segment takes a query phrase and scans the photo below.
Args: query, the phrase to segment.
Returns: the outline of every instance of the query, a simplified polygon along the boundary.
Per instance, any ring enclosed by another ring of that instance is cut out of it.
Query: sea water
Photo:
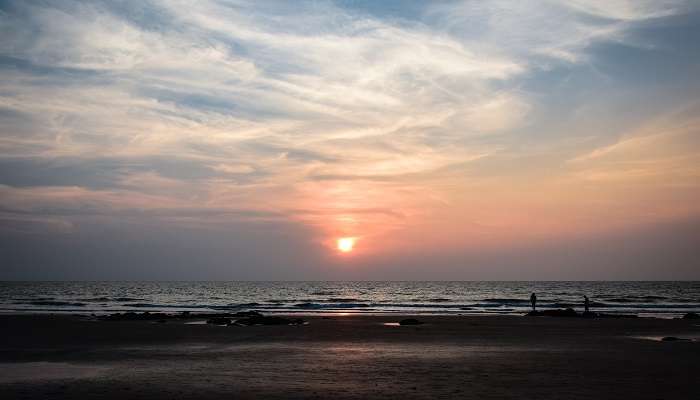
[[[131,311],[174,312],[186,311],[203,312],[255,310],[271,313],[339,313],[470,314],[522,314],[530,309],[530,293],[537,293],[538,309],[566,308],[583,309],[583,295],[589,296],[592,311],[598,312],[634,314],[642,316],[673,317],[689,312],[700,312],[700,282],[621,282],[488,282],[484,281],[420,282],[230,282],[0,282],[0,312],[9,313],[49,312],[102,313]]]

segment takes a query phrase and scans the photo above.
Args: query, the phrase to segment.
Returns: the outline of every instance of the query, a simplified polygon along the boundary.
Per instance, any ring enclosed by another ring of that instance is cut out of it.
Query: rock
[[[404,319],[399,322],[399,325],[403,326],[406,325],[420,325],[424,323],[416,319],[410,318],[408,319]]]
[[[255,316],[251,316],[247,318],[237,319],[235,322],[236,325],[250,326],[257,325],[301,325],[306,322],[302,319],[289,319],[277,316],[268,316],[259,315]]]
[[[688,312],[681,318],[684,319],[700,319],[700,315],[694,312]]]
[[[685,339],[671,336],[668,336],[663,338],[660,340],[666,342],[671,341],[689,341],[689,339]]]
[[[596,317],[601,318],[636,318],[639,316],[635,314],[607,314],[601,313],[596,315]]]
[[[170,316],[160,313],[155,313],[145,312],[140,314],[133,312],[126,312],[124,313],[115,313],[104,316],[98,317],[99,320],[108,321],[155,321],[167,318]]]
[[[529,316],[539,316],[562,317],[580,317],[581,315],[571,308],[567,308],[565,309],[554,309],[539,311],[532,311],[525,315]]]
[[[236,312],[230,316],[234,318],[251,317],[262,317],[264,316],[260,313],[256,311],[244,311],[240,312]]]
[[[580,315],[573,309],[571,308],[567,308],[563,310],[558,309],[556,310],[546,310],[544,315],[548,315],[560,317],[577,317]]]
[[[229,325],[233,322],[230,318],[224,317],[214,317],[209,319],[205,322],[208,324],[221,325]]]
[[[121,315],[121,320],[134,320],[141,319],[137,313],[133,312],[125,312],[125,313]],[[144,320],[146,316],[144,313],[143,317]]]

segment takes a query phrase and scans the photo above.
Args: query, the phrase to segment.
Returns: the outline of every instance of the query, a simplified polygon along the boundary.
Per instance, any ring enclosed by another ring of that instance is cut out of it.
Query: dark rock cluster
[[[232,321],[232,319],[231,318],[223,317],[214,317],[209,319],[205,322],[208,324],[219,325],[231,325]]]
[[[153,313],[147,311],[142,313],[131,312],[119,313],[115,313],[98,317],[99,320],[110,321],[164,321],[171,318],[171,315],[157,312]]]
[[[688,313],[687,313],[681,318],[684,319],[700,319],[700,315],[698,313],[690,312]]]
[[[527,314],[527,316],[540,316],[561,317],[579,317],[583,316],[579,314],[571,308],[567,308],[565,309],[555,309],[539,311],[532,311]]]
[[[628,314],[611,314],[597,313],[589,311],[581,313],[576,312],[573,308],[567,308],[565,309],[551,309],[539,311],[532,311],[526,314],[526,316],[537,316],[562,317],[585,318],[636,318],[638,315]]]
[[[291,319],[286,318],[277,316],[268,316],[258,315],[236,320],[235,323],[237,325],[249,326],[258,325],[302,325],[305,321],[302,319],[297,318]]]
[[[674,337],[672,336],[662,337],[661,341],[667,342],[678,341],[690,341],[690,339]]]
[[[256,311],[247,311],[232,313],[191,313],[187,311],[177,314],[155,313],[146,312],[140,313],[131,312],[117,313],[96,317],[100,320],[105,321],[154,321],[163,323],[169,320],[196,319],[206,319],[207,324],[227,326],[232,325],[242,326],[265,325],[301,325],[305,323],[304,319],[294,318],[286,318],[278,316],[266,316]]]

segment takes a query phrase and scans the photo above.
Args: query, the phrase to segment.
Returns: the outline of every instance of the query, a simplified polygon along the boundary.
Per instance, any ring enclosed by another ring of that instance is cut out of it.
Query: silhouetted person
[[[530,297],[530,299],[532,307],[533,313],[536,309],[536,304],[537,298],[535,293],[532,293]]]
[[[589,299],[585,294],[584,297],[584,302],[585,312],[588,313],[589,311],[589,306],[590,304]]]

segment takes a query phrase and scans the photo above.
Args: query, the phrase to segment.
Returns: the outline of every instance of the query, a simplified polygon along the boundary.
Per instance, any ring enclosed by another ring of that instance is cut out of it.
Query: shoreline
[[[176,318],[187,312],[190,316],[203,315],[215,315],[224,316],[228,314],[253,311],[268,315],[298,317],[312,317],[354,315],[361,316],[412,316],[421,317],[425,316],[464,317],[527,317],[530,312],[515,312],[481,311],[477,312],[463,311],[445,312],[404,310],[390,311],[385,310],[377,311],[347,310],[305,310],[301,311],[273,310],[250,308],[243,308],[235,311],[205,310],[189,311],[191,310],[177,311],[149,310],[135,309],[117,309],[105,311],[67,310],[0,310],[0,318],[4,316],[60,316],[103,317],[115,314],[133,313],[138,314],[146,313],[163,315],[169,318]],[[592,309],[593,313],[601,314],[606,318],[632,318],[670,320],[683,319],[686,314],[697,314],[694,310],[670,313],[641,313],[619,312],[597,312]],[[549,308],[541,311],[562,311],[566,309]],[[573,309],[576,313],[583,314],[579,309]],[[555,316],[546,316],[550,318],[560,318]]]

